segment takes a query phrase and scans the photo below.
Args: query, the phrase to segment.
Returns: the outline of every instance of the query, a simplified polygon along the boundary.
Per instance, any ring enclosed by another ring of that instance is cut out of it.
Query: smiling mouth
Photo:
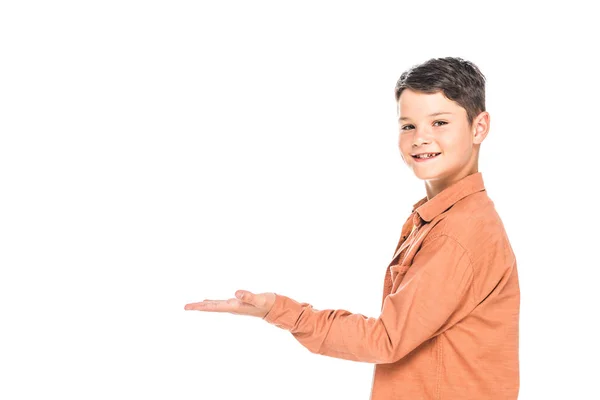
[[[430,160],[435,158],[442,153],[427,153],[427,154],[416,156],[410,156],[416,161],[421,161]]]

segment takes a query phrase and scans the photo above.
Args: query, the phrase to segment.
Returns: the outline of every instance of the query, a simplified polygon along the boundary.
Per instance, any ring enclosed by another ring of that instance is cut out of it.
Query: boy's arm
[[[442,235],[433,239],[418,251],[406,275],[397,289],[385,298],[380,317],[373,318],[340,309],[315,310],[309,303],[301,303],[277,293],[272,309],[262,318],[267,322],[290,331],[295,338],[311,352],[338,358],[371,363],[391,363],[399,360],[422,343],[445,330],[468,314],[474,306],[472,288],[473,272],[470,260],[464,248],[452,238]]]

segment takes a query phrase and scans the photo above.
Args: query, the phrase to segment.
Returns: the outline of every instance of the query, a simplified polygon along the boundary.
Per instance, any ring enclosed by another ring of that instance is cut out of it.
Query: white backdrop
[[[598,63],[593,60],[599,34],[596,16],[573,1],[555,6],[444,2],[393,2],[267,2],[119,1],[0,2],[0,393],[1,399],[234,399],[368,399],[374,365],[313,355],[289,334],[257,318],[184,311],[186,302],[233,297],[235,289],[278,292],[321,309],[338,308],[378,317],[384,273],[411,205],[425,195],[424,185],[402,164],[398,149],[394,86],[401,72],[432,57],[458,56],[475,62],[487,78],[487,109],[491,115],[491,130],[481,149],[479,170],[503,220],[517,257],[521,288],[521,399],[600,398],[597,381],[599,347],[593,327],[597,320],[597,230],[598,134]]]

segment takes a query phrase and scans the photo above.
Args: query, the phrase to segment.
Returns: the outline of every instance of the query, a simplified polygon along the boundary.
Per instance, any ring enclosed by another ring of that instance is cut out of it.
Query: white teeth
[[[427,153],[429,154],[418,155],[415,157],[422,158],[430,158],[438,154],[436,153]]]

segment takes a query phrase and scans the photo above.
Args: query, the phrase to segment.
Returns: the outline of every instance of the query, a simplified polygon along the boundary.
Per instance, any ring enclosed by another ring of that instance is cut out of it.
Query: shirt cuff
[[[298,302],[286,296],[278,294],[274,294],[276,295],[274,304],[270,311],[262,319],[280,328],[291,331],[296,324],[306,304]]]

